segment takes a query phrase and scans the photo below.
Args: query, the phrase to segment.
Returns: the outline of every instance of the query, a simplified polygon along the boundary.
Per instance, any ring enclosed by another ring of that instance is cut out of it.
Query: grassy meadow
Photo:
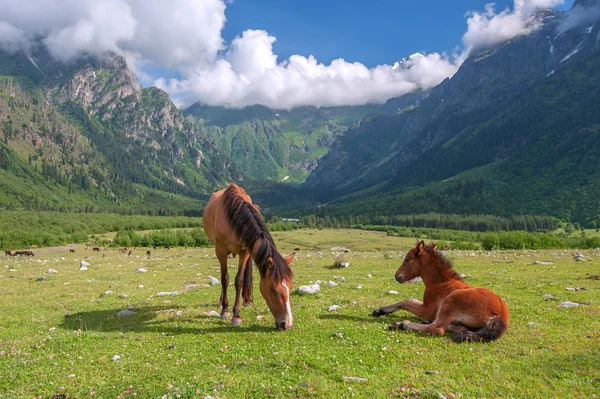
[[[487,344],[454,344],[448,336],[436,337],[401,331],[391,332],[386,328],[394,321],[414,318],[404,311],[375,319],[370,313],[379,306],[422,295],[423,283],[397,284],[393,276],[406,251],[414,245],[414,238],[389,237],[385,233],[354,230],[304,230],[273,233],[282,254],[299,247],[294,264],[294,288],[320,280],[337,282],[338,286],[321,285],[321,291],[313,296],[291,295],[294,328],[279,333],[258,288],[258,273],[255,268],[255,305],[242,309],[243,325],[236,328],[208,313],[216,310],[221,286],[208,286],[209,276],[219,277],[218,263],[212,248],[178,248],[153,250],[149,258],[140,247],[129,257],[107,248],[103,253],[87,251],[80,245],[73,254],[66,250],[39,249],[34,258],[5,257],[0,265],[0,398],[206,398],[390,397],[395,398],[505,398],[594,397],[600,393],[600,280],[591,278],[600,272],[600,250],[582,252],[591,260],[575,263],[572,250],[520,251],[448,251],[457,272],[465,274],[467,283],[492,289],[505,300],[512,315],[508,331],[500,340]],[[335,258],[342,256],[351,266],[345,269],[332,269]],[[136,315],[122,319],[115,315],[129,306]],[[579,303],[579,307],[561,308],[563,300]],[[78,269],[84,256],[90,264],[85,272]],[[235,290],[230,286],[229,297],[232,307]],[[334,247],[348,247],[349,253],[342,253]],[[231,281],[236,272],[231,258]],[[327,311],[330,305],[339,305],[336,311]],[[161,291],[177,295],[158,296]],[[575,292],[566,288],[585,288]],[[358,381],[344,377],[365,378]]]

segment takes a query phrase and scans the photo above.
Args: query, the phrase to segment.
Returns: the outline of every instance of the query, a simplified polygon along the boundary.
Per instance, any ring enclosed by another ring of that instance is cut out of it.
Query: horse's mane
[[[425,251],[434,257],[438,262],[442,266],[450,273],[450,277],[457,279],[462,281],[463,280],[457,272],[453,268],[453,263],[435,248],[437,248],[433,243],[424,247]]]
[[[270,277],[272,281],[279,283],[285,278],[287,281],[291,281],[293,274],[292,270],[285,260],[277,250],[272,237],[261,215],[255,206],[245,200],[240,194],[240,188],[234,184],[230,184],[222,196],[227,217],[231,226],[239,237],[243,245],[252,253],[257,240],[262,239],[262,243],[256,252],[254,259],[262,277],[266,274],[267,268],[266,262],[270,256],[273,260],[273,264],[271,270]]]

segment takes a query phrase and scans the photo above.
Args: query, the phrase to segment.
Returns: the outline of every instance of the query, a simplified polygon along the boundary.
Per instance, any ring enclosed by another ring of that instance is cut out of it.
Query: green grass
[[[586,273],[598,274],[598,252],[585,252],[594,260],[575,263],[569,251],[448,252],[458,272],[467,274],[467,283],[492,289],[504,298],[512,315],[507,335],[490,344],[453,344],[449,337],[432,337],[410,332],[389,332],[386,327],[394,321],[413,318],[404,312],[380,318],[370,317],[373,308],[423,294],[422,283],[398,285],[392,277],[406,250],[415,244],[412,238],[388,237],[376,232],[315,230],[273,233],[283,253],[300,246],[294,265],[294,287],[320,280],[338,282],[336,288],[323,285],[317,296],[291,296],[295,322],[292,331],[278,332],[258,289],[258,274],[255,269],[255,305],[242,309],[243,325],[237,329],[206,313],[216,308],[220,290],[217,286],[184,290],[186,282],[206,283],[209,275],[218,276],[217,262],[212,248],[156,250],[148,260],[143,249],[137,249],[130,258],[109,249],[99,254],[76,248],[77,253],[40,251],[35,258],[4,258],[0,270],[0,398],[45,397],[75,397],[122,398],[136,397],[199,398],[209,395],[222,398],[373,397],[456,398],[591,397],[600,393],[600,329],[599,280],[586,279]],[[330,269],[338,253],[329,249],[342,246],[351,250],[344,256],[351,265],[346,269]],[[131,305],[138,315],[120,320],[115,314]],[[586,304],[577,308],[563,309],[557,304],[567,300]],[[89,256],[89,271],[79,271],[79,260]],[[157,297],[161,291],[179,291],[177,296]],[[345,381],[344,376],[367,378],[365,382]],[[532,265],[535,260],[553,261],[554,265]],[[565,287],[587,287],[585,291],[568,292]],[[333,304],[341,306],[335,313],[326,311]],[[147,268],[148,273],[135,273],[137,267]],[[48,267],[58,270],[58,274],[46,274]],[[547,293],[555,295],[554,301],[543,297]],[[345,276],[345,282],[336,281],[334,276]],[[229,291],[230,304],[234,301],[232,287]],[[48,281],[35,281],[43,275]],[[117,354],[121,361],[111,360]]]

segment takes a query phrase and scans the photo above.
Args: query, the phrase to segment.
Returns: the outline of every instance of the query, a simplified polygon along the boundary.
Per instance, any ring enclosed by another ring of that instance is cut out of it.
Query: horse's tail
[[[244,280],[242,292],[243,299],[245,304],[249,304],[253,303],[252,293],[253,285],[253,270],[252,257],[249,255],[246,265],[244,273]]]
[[[454,342],[489,342],[497,339],[507,330],[507,323],[500,317],[498,316],[491,319],[480,329],[473,331],[454,332],[453,337]]]

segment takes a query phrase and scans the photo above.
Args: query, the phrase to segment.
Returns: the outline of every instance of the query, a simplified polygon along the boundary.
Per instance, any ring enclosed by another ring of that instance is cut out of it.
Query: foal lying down
[[[423,302],[413,299],[406,300],[379,308],[373,312],[373,317],[392,313],[400,309],[407,310],[422,320],[423,324],[408,321],[396,322],[390,329],[414,330],[442,336],[447,331],[452,332],[454,342],[488,342],[499,338],[508,329],[509,315],[506,305],[498,295],[484,288],[468,286],[451,267],[450,263],[438,252],[435,244],[426,246],[422,240],[417,246],[409,251],[395,275],[397,282],[402,283],[421,276],[425,286]]]

